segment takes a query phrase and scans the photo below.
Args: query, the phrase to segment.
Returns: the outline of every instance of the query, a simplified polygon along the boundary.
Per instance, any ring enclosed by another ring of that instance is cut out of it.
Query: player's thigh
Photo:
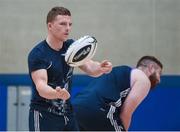
[[[86,108],[79,106],[74,106],[75,113],[77,118],[78,123],[81,130],[90,131],[114,131],[114,127],[112,126],[110,121],[109,120],[106,116],[108,115],[102,111],[98,110],[94,110]]]
[[[44,111],[30,110],[29,115],[29,130],[32,131],[60,131],[64,129],[65,123],[64,125],[64,120],[63,116],[60,116]]]
[[[79,131],[79,126],[77,120],[77,118],[76,118],[74,113],[71,113],[66,116],[67,118],[67,123],[64,130],[67,131]]]

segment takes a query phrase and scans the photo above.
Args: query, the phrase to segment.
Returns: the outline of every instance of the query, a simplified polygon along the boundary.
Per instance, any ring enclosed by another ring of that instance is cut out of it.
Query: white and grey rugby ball
[[[71,44],[71,45],[66,52],[65,56],[65,60],[69,66],[75,67],[83,65],[87,60],[92,59],[96,51],[97,45],[97,40],[95,38],[88,35],[85,36],[77,40]]]

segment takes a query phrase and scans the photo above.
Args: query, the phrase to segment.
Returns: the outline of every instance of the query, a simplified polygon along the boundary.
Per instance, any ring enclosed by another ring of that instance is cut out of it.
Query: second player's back
[[[115,102],[120,98],[120,94],[121,92],[126,90],[126,89],[130,88],[130,80],[131,68],[128,66],[117,66],[112,69],[111,73],[107,74],[105,74],[95,79],[85,88],[76,95],[72,102],[73,102],[74,105],[81,105],[86,107],[97,108],[101,107],[102,104],[106,103]]]

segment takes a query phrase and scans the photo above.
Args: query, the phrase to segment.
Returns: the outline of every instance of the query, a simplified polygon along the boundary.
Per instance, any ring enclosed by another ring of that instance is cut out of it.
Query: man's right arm
[[[69,92],[65,89],[63,88],[62,90],[60,87],[56,87],[56,89],[54,89],[48,85],[47,84],[47,79],[48,81],[47,75],[47,71],[45,69],[42,69],[38,70],[31,72],[31,74],[33,81],[35,84],[37,90],[40,96],[45,98],[48,99],[58,99],[58,98],[60,99],[67,100],[70,96]]]

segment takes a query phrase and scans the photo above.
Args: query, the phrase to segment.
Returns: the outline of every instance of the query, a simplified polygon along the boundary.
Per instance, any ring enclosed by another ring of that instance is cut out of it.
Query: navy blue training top
[[[68,88],[69,93],[71,89],[72,76],[73,72],[73,68],[67,65],[66,61],[65,63],[64,55],[67,50],[67,48],[75,41],[71,39],[65,41],[61,50],[59,51],[57,51],[53,49],[47,44],[46,40],[44,40],[38,44],[33,48],[29,54],[28,58],[28,62],[29,74],[32,81],[31,72],[40,69],[45,69],[47,70],[48,80],[48,85],[54,88],[57,86],[65,87],[65,84]],[[56,108],[57,106],[57,110],[62,104],[62,100],[60,99],[49,100],[44,98],[40,96],[37,90],[33,81],[32,80],[33,86],[32,90],[32,94],[31,105],[30,103],[31,108],[40,109],[45,109]],[[70,105],[69,99],[66,103],[68,105]]]
[[[102,75],[96,79],[95,79],[85,88],[76,95],[72,101],[72,104],[75,106],[83,107],[88,109],[88,108],[96,110],[98,110],[107,106],[105,105],[109,105],[109,106],[114,103],[115,104],[116,102],[116,107],[120,107],[121,105],[124,101],[128,94],[130,90],[130,80],[131,72],[132,68],[128,66],[117,66],[112,69],[111,73]]]

